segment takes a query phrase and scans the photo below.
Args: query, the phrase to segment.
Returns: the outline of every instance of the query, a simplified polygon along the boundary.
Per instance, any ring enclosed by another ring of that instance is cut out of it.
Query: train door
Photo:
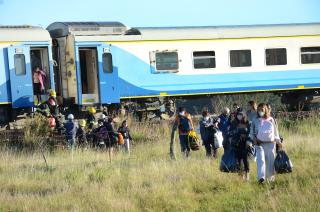
[[[28,107],[32,107],[34,105],[33,94],[32,75],[31,71],[30,56],[30,47],[17,45],[13,45],[15,46],[8,47],[8,59],[10,75],[10,84],[11,88],[12,108]]]
[[[118,71],[113,65],[113,60],[112,53],[110,49],[109,45],[102,45],[98,47],[99,74],[100,96],[100,100],[101,104],[119,103],[120,101],[120,96],[118,86]]]
[[[38,100],[36,95],[40,95],[40,100],[42,101],[46,100],[48,91],[51,89],[51,76],[50,69],[51,71],[49,60],[49,55],[48,48],[46,47],[30,47],[30,51],[31,67],[32,73],[34,73],[38,67],[44,74],[44,76],[42,79],[43,81],[42,86],[40,86],[40,91],[38,91],[39,88],[33,88],[34,90],[34,101],[37,102]]]
[[[93,47],[79,47],[78,54],[78,65],[80,72],[78,75],[78,77],[80,76],[81,89],[77,90],[81,92],[79,104],[87,105],[90,104],[94,104],[99,102],[99,97],[98,78],[97,53],[97,49]]]

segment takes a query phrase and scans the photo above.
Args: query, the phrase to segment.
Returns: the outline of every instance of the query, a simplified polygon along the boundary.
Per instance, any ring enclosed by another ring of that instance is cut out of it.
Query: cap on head
[[[96,113],[96,109],[95,108],[90,106],[89,108],[88,106],[88,112],[91,114],[95,114]]]
[[[73,114],[69,114],[67,118],[69,119],[67,120],[73,120],[74,119],[74,115]]]
[[[103,120],[107,117],[103,114],[101,114],[100,117],[100,119],[104,119]]]
[[[49,94],[51,97],[56,97],[56,93],[55,90],[51,90]]]
[[[86,120],[82,119],[79,121],[79,126],[81,127],[85,127],[86,125]]]

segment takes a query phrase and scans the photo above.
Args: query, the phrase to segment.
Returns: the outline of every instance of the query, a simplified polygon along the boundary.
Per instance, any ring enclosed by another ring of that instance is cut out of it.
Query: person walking
[[[219,121],[220,120],[218,124],[219,130],[222,132],[223,136],[223,145],[224,149],[228,148],[229,146],[229,136],[230,120],[230,109],[228,107],[224,107],[222,113],[219,117]]]
[[[192,116],[188,113],[187,113],[185,108],[181,107],[178,110],[178,114],[173,125],[171,133],[170,150],[170,155],[172,159],[175,159],[174,151],[174,147],[173,143],[175,139],[175,132],[178,128],[179,134],[179,138],[180,142],[181,150],[185,157],[189,157],[190,152],[190,148],[188,144],[188,136],[189,132],[193,130],[193,125],[191,117]]]
[[[257,172],[258,182],[262,183],[266,181],[273,182],[275,178],[274,175],[275,171],[274,170],[275,148],[275,142],[282,148],[279,135],[277,126],[274,120],[270,115],[270,111],[268,109],[267,104],[261,103],[258,107],[258,118],[254,120],[252,128],[250,132],[250,137],[253,141],[255,145],[256,151],[257,168]]]
[[[121,125],[118,129],[118,132],[122,134],[124,141],[124,147],[126,151],[126,152],[130,154],[130,143],[132,142],[132,138],[130,132],[130,130],[127,124],[127,122],[128,121],[124,120]]]
[[[249,122],[249,123],[253,123],[252,122],[257,116],[257,106],[256,102],[252,100],[253,101],[249,101],[248,104],[249,111],[248,109],[247,113],[247,118]]]
[[[248,146],[247,142],[249,137],[249,134],[250,126],[244,111],[241,109],[239,109],[234,120],[231,124],[230,130],[230,134],[232,138],[232,143],[235,149],[239,165],[243,164],[243,170],[241,169],[239,170],[242,175],[244,179],[248,181],[249,179],[249,175],[250,167],[249,169],[248,150]]]
[[[216,139],[215,134],[216,133],[219,131],[218,126],[219,119],[217,117],[215,118],[210,117],[209,113],[206,110],[202,112],[202,117],[200,121],[199,122],[201,138],[203,142],[201,143],[205,146],[206,152],[206,156],[210,158],[211,157],[217,158],[217,149],[215,146],[215,142],[219,142],[214,140]]]
[[[66,123],[64,124],[66,140],[67,140],[68,147],[72,149],[76,146],[76,135],[78,128],[74,121],[74,117],[73,114],[69,114],[67,118],[68,119]]]

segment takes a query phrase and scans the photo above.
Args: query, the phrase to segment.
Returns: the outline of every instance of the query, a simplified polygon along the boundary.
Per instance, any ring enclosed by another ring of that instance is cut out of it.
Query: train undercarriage
[[[103,112],[109,115],[116,116],[120,115],[125,116],[131,115],[133,117],[138,121],[163,120],[170,120],[174,118],[176,113],[178,102],[185,102],[192,106],[195,99],[203,98],[204,99],[214,99],[211,97],[216,97],[220,95],[204,95],[202,96],[172,97],[157,97],[122,100],[120,104],[114,104],[103,106],[98,106],[98,111]],[[298,90],[294,91],[289,91],[275,92],[274,94],[280,97],[285,110],[289,112],[292,111],[303,111],[318,110],[320,105],[320,90]],[[0,107],[0,127],[8,126],[8,124],[32,115],[36,108],[29,108],[17,109],[11,108],[11,105],[4,105]],[[68,113],[74,113],[77,118],[85,118],[84,108],[73,105],[65,105],[61,107],[64,115]],[[203,105],[203,108],[207,107],[211,105]]]

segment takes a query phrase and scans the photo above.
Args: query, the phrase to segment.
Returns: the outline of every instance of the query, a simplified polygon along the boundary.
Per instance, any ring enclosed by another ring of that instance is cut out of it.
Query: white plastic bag
[[[217,131],[214,135],[215,139],[214,140],[214,146],[215,148],[219,148],[223,146],[223,135],[221,131]]]

